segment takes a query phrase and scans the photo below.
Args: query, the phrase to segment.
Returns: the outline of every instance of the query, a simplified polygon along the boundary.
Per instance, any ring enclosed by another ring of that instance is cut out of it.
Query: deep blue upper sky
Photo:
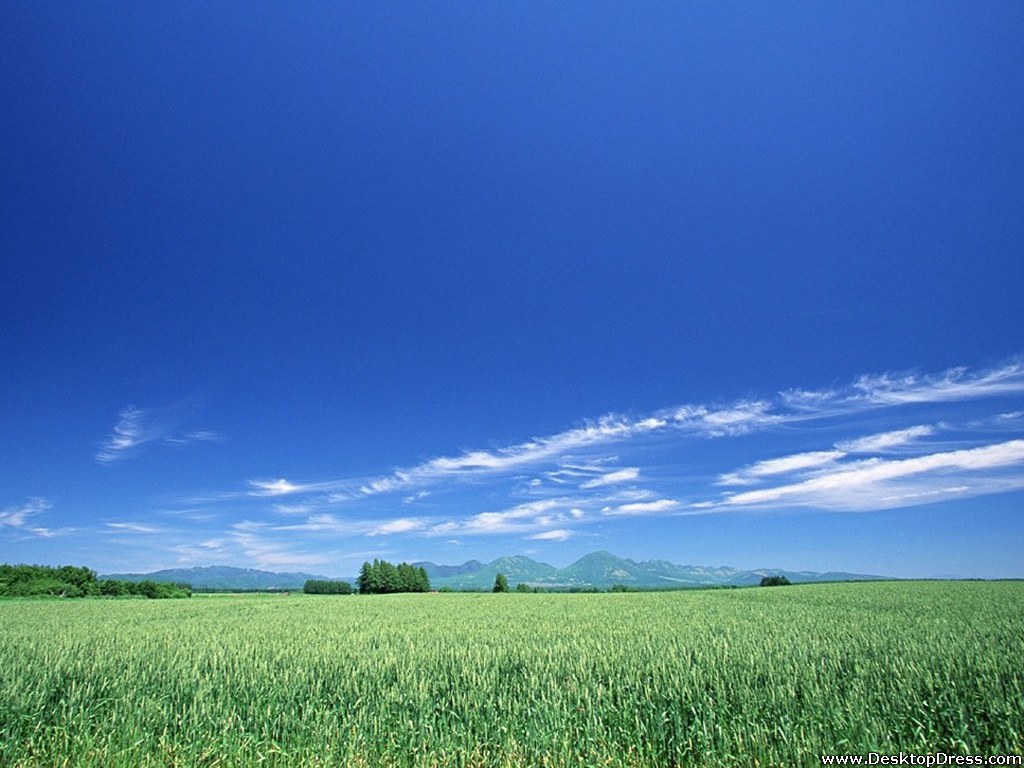
[[[110,571],[212,563],[351,574],[365,557],[453,562],[521,552],[561,565],[593,549],[704,564],[856,570],[896,575],[1024,576],[1024,216],[1024,7],[1019,3],[369,3],[63,3],[4,3],[0,15],[0,561],[75,562]]]

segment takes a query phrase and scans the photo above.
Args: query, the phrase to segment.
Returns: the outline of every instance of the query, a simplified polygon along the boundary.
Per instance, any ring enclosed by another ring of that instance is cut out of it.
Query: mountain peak
[[[617,562],[630,563],[632,562],[619,557],[605,550],[600,550],[586,554],[578,559],[573,565],[581,563],[600,562]]]
[[[556,568],[546,563],[542,563],[523,555],[501,556],[486,566],[487,571],[500,572],[509,577],[537,578],[539,575],[557,572]]]

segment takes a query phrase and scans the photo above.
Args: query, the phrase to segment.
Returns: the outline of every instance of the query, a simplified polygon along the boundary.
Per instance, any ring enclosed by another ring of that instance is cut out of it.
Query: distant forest
[[[95,571],[85,567],[68,566],[52,567],[48,566],[0,564],[0,597],[58,596],[63,597],[107,596],[112,597],[139,596],[151,599],[178,598],[191,597],[192,591],[190,585],[163,583],[146,580],[135,583],[110,579],[98,579]]]
[[[351,584],[346,581],[324,580],[310,579],[305,582],[303,590],[304,594],[339,594],[348,595],[353,593]]]
[[[357,580],[359,594],[386,594],[408,592],[426,592],[430,590],[429,576],[423,567],[416,567],[404,562],[396,566],[390,562],[375,559],[372,563],[364,562]]]

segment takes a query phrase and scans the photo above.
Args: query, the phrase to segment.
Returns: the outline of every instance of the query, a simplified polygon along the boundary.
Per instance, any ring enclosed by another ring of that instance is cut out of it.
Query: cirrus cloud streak
[[[1019,470],[1024,463],[1024,440],[1013,440],[970,449],[943,452],[897,460],[869,459],[848,464],[804,480],[777,486],[731,494],[720,502],[725,507],[776,506],[794,506],[836,510],[868,510],[899,506],[921,499],[931,499],[952,492],[958,495],[997,492],[1024,487],[1024,474]],[[936,488],[932,479],[940,477],[940,487]]]
[[[788,391],[771,398],[747,398],[730,403],[676,406],[641,415],[610,414],[567,430],[509,445],[437,457],[380,475],[308,482],[276,477],[248,480],[245,489],[221,496],[233,515],[244,514],[263,528],[209,532],[219,541],[249,542],[279,537],[282,550],[248,548],[260,561],[302,555],[304,546],[315,550],[350,539],[385,543],[394,539],[506,536],[540,542],[563,542],[589,528],[592,534],[654,524],[652,518],[755,510],[807,509],[825,512],[882,510],[1024,488],[1024,443],[1020,419],[1024,366],[1014,361],[991,371],[972,372],[959,368],[935,375],[887,374],[860,377],[846,388]],[[994,409],[981,404],[987,399],[1001,399]]]

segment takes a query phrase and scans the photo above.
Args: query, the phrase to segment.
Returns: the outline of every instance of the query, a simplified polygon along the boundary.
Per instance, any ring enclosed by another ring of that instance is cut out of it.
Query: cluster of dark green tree
[[[760,586],[785,586],[790,584],[790,582],[786,576],[782,575],[771,575],[769,576],[764,576],[760,582]]]
[[[307,594],[339,594],[348,595],[353,593],[352,585],[348,582],[344,581],[318,580],[311,579],[306,581],[303,588],[303,592]]]
[[[187,585],[172,584],[149,581],[132,582],[116,580],[100,580],[94,571],[85,567],[68,566],[52,567],[48,566],[0,564],[0,596],[51,596],[74,597],[97,596],[141,596],[152,599],[191,597],[191,588]]]
[[[503,573],[498,573],[491,591],[497,593],[505,593],[510,592],[510,589],[507,578]],[[519,582],[514,591],[521,593],[528,593],[538,591],[538,587],[533,587],[523,582]]]
[[[98,581],[99,594],[106,596],[140,596],[150,599],[186,598],[192,596],[192,590],[190,585],[143,580],[138,582],[133,582],[107,579]]]
[[[357,580],[358,589],[360,594],[385,594],[407,592],[426,592],[430,590],[429,578],[425,569],[421,567],[416,567],[404,562],[396,566],[390,562],[375,559],[372,564],[368,562],[364,562]]]

